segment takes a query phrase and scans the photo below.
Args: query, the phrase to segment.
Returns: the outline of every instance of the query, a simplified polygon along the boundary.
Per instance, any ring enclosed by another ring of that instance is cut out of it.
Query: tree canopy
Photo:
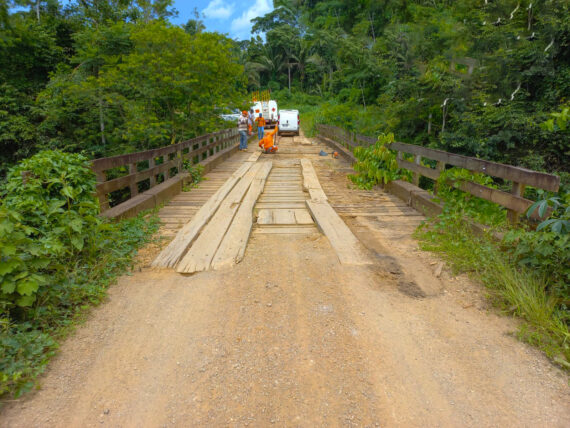
[[[246,71],[250,89],[264,87],[317,96],[327,107],[318,119],[364,133],[393,132],[401,140],[538,169],[568,169],[570,149],[568,130],[557,127],[553,131],[539,125],[568,106],[570,94],[570,15],[568,2],[563,0],[520,1],[516,0],[475,1],[471,0],[358,0],[279,0],[271,13],[253,20],[255,36],[247,42],[242,60]]]
[[[173,15],[172,0],[141,1],[117,0],[72,2],[66,6],[56,0],[7,2],[3,0],[0,6],[0,176],[4,173],[7,166],[43,148],[82,152],[93,158],[157,147],[211,131],[223,125],[218,115],[221,111],[242,101],[246,87],[243,68],[239,63],[236,42],[221,34],[206,32],[200,19],[191,20],[182,28],[170,24],[167,18]]]

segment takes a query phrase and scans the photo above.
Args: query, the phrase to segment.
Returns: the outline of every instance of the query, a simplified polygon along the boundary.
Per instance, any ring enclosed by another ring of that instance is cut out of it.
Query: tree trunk
[[[100,125],[101,137],[101,141],[104,148],[106,145],[105,131],[105,127],[103,109],[103,101],[101,95],[99,95],[99,117]]]
[[[370,11],[368,15],[371,26],[372,34],[374,43],[376,42],[374,26],[373,19],[373,15],[370,14]]]
[[[428,135],[431,135],[431,131],[432,117],[432,113],[429,114],[428,125],[428,129],[427,131]]]
[[[360,86],[361,90],[362,98],[364,109],[366,109],[366,105],[364,95],[362,82],[360,82]]]
[[[288,64],[288,82],[289,96],[291,93],[291,72],[290,74],[291,68],[291,64]]]
[[[37,21],[40,22],[40,0],[36,0],[36,11]]]

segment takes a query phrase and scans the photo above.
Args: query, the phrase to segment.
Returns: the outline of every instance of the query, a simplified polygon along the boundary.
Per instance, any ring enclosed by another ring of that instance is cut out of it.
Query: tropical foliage
[[[204,32],[202,22],[192,18],[184,28],[173,26],[166,20],[172,13],[170,0],[140,1],[86,1],[65,3],[52,0],[25,3],[30,9],[10,9],[18,3],[0,0],[0,78],[0,176],[5,175],[8,166],[43,149],[55,149],[83,153],[89,157],[99,157],[158,147],[212,131],[224,126],[219,116],[223,109],[241,102],[245,91],[243,68],[239,63],[236,43],[222,34]]]
[[[338,0],[275,0],[276,9],[268,15],[255,19],[254,31],[265,32],[265,40],[258,36],[241,43],[246,52],[242,57],[250,88],[266,87],[319,96],[322,113],[314,119],[372,136],[392,132],[402,141],[448,150],[457,153],[548,171],[567,170],[570,160],[570,129],[567,125],[570,90],[570,5],[564,0],[521,1],[517,0],[439,0],[435,1],[415,0],[350,1]]]

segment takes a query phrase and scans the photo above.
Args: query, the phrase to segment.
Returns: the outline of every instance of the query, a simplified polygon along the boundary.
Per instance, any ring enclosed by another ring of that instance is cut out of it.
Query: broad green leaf
[[[30,306],[34,303],[36,299],[36,295],[25,295],[27,296],[23,296],[19,297],[16,301],[16,304],[21,307],[26,307]]]
[[[73,198],[73,188],[70,186],[64,186],[61,191],[61,193],[65,196],[69,198]]]
[[[15,245],[6,243],[7,244],[2,244],[1,248],[0,249],[0,254],[5,257],[7,256],[11,256],[17,253],[18,249]]]
[[[545,199],[543,202],[542,200],[539,206],[539,217],[542,218],[543,218],[546,211],[548,207],[548,203]]]
[[[1,283],[0,289],[1,289],[3,293],[10,294],[14,292],[16,288],[16,284],[13,280],[3,279]]]
[[[72,236],[71,238],[71,242],[74,247],[78,250],[80,251],[82,250],[84,245],[84,241],[83,237],[79,236]]]
[[[4,261],[0,261],[0,275],[5,275],[14,271],[20,264],[19,260],[13,259],[12,259]]]
[[[18,282],[17,287],[17,291],[20,295],[29,296],[36,292],[37,291],[39,287],[39,283],[37,281],[28,279]]]
[[[71,228],[78,233],[82,231],[83,225],[83,223],[81,219],[77,218],[72,220],[68,223]]]

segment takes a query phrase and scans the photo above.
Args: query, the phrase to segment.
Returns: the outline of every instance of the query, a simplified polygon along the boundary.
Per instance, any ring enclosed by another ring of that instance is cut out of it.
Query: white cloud
[[[212,0],[208,5],[202,12],[206,18],[213,19],[227,20],[233,13],[235,7],[234,3],[228,3],[224,0]]]
[[[272,2],[265,0],[255,0],[255,3],[247,10],[242,13],[239,17],[231,21],[231,32],[233,36],[241,39],[245,39],[249,38],[252,26],[251,19],[264,15],[273,10]]]

